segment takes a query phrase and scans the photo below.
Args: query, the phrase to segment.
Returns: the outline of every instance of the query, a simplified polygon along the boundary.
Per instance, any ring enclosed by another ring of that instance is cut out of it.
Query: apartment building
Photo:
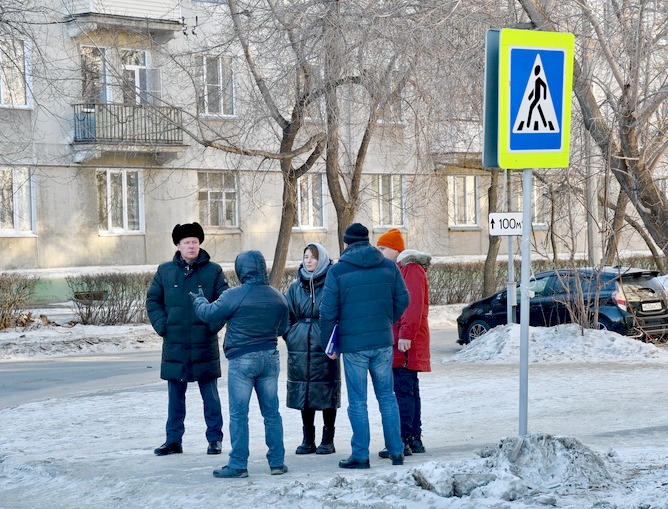
[[[231,29],[227,2],[212,0],[143,0],[57,0],[25,15],[27,31],[5,28],[0,33],[0,245],[3,269],[29,269],[160,264],[174,252],[170,234],[175,223],[199,221],[207,232],[204,247],[218,262],[231,262],[240,250],[260,249],[270,261],[273,257],[281,215],[283,180],[278,160],[238,154],[223,148],[238,144],[278,151],[278,138],[271,119],[257,115],[257,92],[239,46],[219,43]],[[409,244],[438,256],[483,255],[487,249],[487,194],[491,175],[480,167],[481,125],[466,125],[466,136],[444,136],[437,148],[420,146],[406,123],[396,118],[380,123],[366,159],[357,221],[369,225],[375,237],[393,226],[403,229]],[[291,234],[288,260],[299,260],[303,246],[310,241],[322,242],[336,257],[338,250],[336,218],[321,159],[297,182],[297,216]],[[537,186],[534,217],[538,237],[548,221],[547,195]],[[353,143],[357,134],[354,105],[342,117],[343,140]],[[316,131],[321,119],[315,110],[302,138]]]

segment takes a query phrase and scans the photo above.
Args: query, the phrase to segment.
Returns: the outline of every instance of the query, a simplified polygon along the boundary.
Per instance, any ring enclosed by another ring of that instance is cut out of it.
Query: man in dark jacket
[[[235,262],[235,270],[241,285],[227,291],[214,302],[209,303],[205,296],[197,296],[193,303],[196,315],[209,324],[227,323],[223,350],[228,361],[228,386],[231,448],[228,465],[213,471],[214,477],[225,478],[248,477],[247,465],[249,454],[249,428],[248,419],[249,405],[253,389],[256,393],[265,425],[265,442],[268,447],[267,457],[272,475],[280,475],[288,471],[284,463],[285,455],[282,420],[279,410],[278,381],[280,366],[277,345],[277,337],[286,334],[289,329],[288,305],[284,296],[269,284],[265,260],[260,251],[246,251],[238,255]]]
[[[216,299],[229,287],[219,264],[210,261],[210,257],[200,246],[204,239],[203,229],[197,222],[174,226],[172,238],[177,250],[172,260],[159,266],[147,294],[146,306],[149,319],[154,329],[163,339],[161,370],[161,378],[168,381],[168,415],[166,427],[166,442],[154,451],[156,455],[161,456],[182,452],[182,437],[185,431],[184,422],[186,414],[186,393],[188,382],[197,381],[203,401],[204,415],[207,428],[208,454],[218,454],[222,453],[223,423],[217,380],[221,375],[220,357],[217,333],[223,325],[209,326],[196,317],[192,308],[192,300],[189,293],[201,293],[211,299]]]
[[[367,374],[370,373],[381,414],[385,444],[395,465],[403,464],[403,443],[401,438],[399,410],[393,388],[392,362],[393,356],[393,323],[399,319],[409,303],[409,296],[402,277],[395,263],[384,258],[380,251],[369,243],[368,229],[356,222],[347,228],[343,238],[345,247],[338,262],[330,269],[326,278],[320,313],[321,337],[324,348],[334,327],[338,325],[338,352],[342,354],[348,395],[348,413],[353,432],[351,441],[352,453],[348,459],[340,461],[340,468],[369,468],[369,453],[370,433],[367,409]],[[330,356],[336,358],[336,352]]]

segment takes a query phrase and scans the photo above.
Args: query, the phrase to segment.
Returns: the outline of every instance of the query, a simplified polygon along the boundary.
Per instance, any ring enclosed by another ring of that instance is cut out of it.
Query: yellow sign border
[[[572,33],[547,32],[511,29],[502,29],[500,33],[499,56],[499,65],[498,140],[498,159],[499,167],[505,169],[550,168],[566,168],[569,164],[573,66],[575,38]],[[564,66],[563,107],[561,133],[562,137],[561,150],[557,151],[510,151],[511,116],[510,107],[510,51],[515,48],[544,49],[562,49],[564,53]]]

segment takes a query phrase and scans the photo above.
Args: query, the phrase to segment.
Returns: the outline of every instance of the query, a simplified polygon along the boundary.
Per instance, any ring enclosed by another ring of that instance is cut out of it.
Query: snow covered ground
[[[451,330],[459,308],[446,306],[431,309],[433,372],[421,374],[425,453],[408,457],[402,467],[394,467],[374,454],[383,447],[379,413],[371,394],[368,407],[372,424],[371,471],[348,471],[337,468],[338,461],[350,454],[350,429],[344,405],[337,420],[336,454],[297,456],[292,453],[302,437],[299,411],[283,408],[288,474],[271,477],[266,463],[261,418],[255,400],[251,406],[251,453],[248,479],[226,480],[212,478],[211,471],[226,463],[229,441],[226,434],[223,456],[206,456],[201,400],[194,385],[189,391],[184,454],[158,458],[152,452],[163,441],[167,389],[154,368],[154,378],[120,386],[111,383],[77,393],[0,407],[0,508],[104,509],[109,508],[191,509],[220,507],[257,509],[266,507],[319,508],[528,508],[667,509],[668,501],[668,349],[646,344],[605,331],[581,331],[575,326],[530,330],[528,437],[518,437],[519,325],[498,327],[469,346],[460,347],[443,330]],[[44,313],[47,318],[20,329],[0,331],[0,372],[22,365],[57,359],[122,359],[125,352],[145,352],[158,365],[160,341],[148,326],[96,327],[67,324],[70,317],[62,310],[34,310],[34,317]],[[226,416],[227,389],[224,376],[218,384]],[[285,369],[281,370],[281,398],[284,402]]]

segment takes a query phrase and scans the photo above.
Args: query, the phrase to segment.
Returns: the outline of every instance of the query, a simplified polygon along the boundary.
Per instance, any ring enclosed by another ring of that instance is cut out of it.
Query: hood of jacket
[[[343,252],[339,260],[341,262],[345,262],[357,266],[367,268],[377,266],[383,263],[384,257],[380,250],[373,246],[368,242],[360,241],[349,245]]]
[[[431,263],[431,258],[432,258],[430,254],[410,249],[402,251],[397,258],[397,262],[404,266],[411,264],[417,264],[422,266],[426,270],[428,269]]]
[[[261,252],[255,250],[251,250],[240,253],[236,258],[235,263],[235,271],[240,283],[244,284],[269,285],[266,263],[264,257]]]

